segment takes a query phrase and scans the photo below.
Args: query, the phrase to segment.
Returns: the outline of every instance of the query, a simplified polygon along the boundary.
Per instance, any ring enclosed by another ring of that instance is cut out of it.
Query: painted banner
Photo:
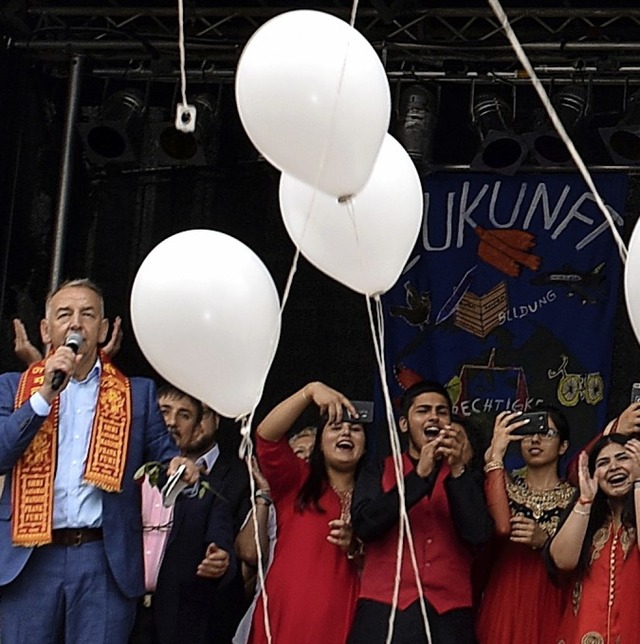
[[[447,385],[458,414],[484,418],[492,428],[494,415],[503,410],[527,410],[539,402],[554,404],[565,412],[572,429],[572,452],[606,424],[606,398],[612,365],[613,325],[622,264],[608,224],[579,174],[531,174],[506,177],[488,174],[440,174],[429,175],[424,181],[425,203],[422,229],[416,247],[398,283],[383,298],[385,318],[385,350],[393,396],[419,378],[435,379]],[[627,175],[600,173],[593,179],[618,227],[622,228],[627,190]]]

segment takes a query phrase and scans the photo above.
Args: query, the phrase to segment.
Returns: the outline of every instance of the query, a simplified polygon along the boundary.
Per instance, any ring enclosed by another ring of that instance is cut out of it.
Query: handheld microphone
[[[71,348],[76,355],[83,343],[83,339],[80,333],[72,332],[67,335],[64,344],[64,346]],[[56,392],[62,385],[67,375],[64,371],[57,369],[53,375],[51,387]]]

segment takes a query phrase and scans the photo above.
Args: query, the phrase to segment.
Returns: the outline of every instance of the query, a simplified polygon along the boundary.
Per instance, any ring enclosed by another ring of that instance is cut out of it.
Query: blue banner
[[[607,389],[610,378],[616,298],[621,274],[621,261],[610,228],[581,176],[572,174],[535,174],[504,177],[488,174],[442,174],[429,175],[424,182],[425,203],[422,229],[415,248],[398,283],[383,298],[385,321],[385,352],[394,396],[418,378],[435,379],[447,385],[458,414],[492,418],[503,409],[526,410],[540,402],[557,405],[566,413],[572,428],[572,452],[606,424]],[[626,174],[596,174],[595,184],[618,227],[622,228],[627,190]]]

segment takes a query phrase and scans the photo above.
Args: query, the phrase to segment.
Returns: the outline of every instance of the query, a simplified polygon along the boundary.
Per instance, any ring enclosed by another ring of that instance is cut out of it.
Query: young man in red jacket
[[[424,597],[433,644],[470,644],[474,641],[473,630],[471,577],[470,572],[474,548],[489,539],[493,529],[482,492],[482,480],[467,469],[465,447],[467,438],[460,426],[451,424],[451,400],[445,388],[436,382],[424,381],[411,386],[404,394],[401,401],[400,430],[408,435],[408,449],[402,454],[405,501],[414,542],[420,586]],[[386,641],[389,615],[392,607],[396,569],[400,499],[392,457],[388,457],[382,463],[369,466],[362,473],[356,486],[352,509],[353,532],[365,543],[365,560],[360,593],[354,621],[349,640],[350,644],[373,644]],[[393,641],[419,643],[427,641],[416,579],[405,537]]]

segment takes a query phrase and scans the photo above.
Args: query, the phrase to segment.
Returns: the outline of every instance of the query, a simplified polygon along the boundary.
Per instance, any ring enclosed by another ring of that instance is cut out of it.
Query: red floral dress
[[[504,526],[501,534],[497,534],[488,553],[488,579],[481,598],[476,621],[476,635],[479,644],[550,644],[556,641],[557,629],[566,602],[567,592],[553,584],[550,579],[541,556],[541,551],[509,540],[509,517],[519,515],[534,519],[551,536],[556,532],[560,516],[574,495],[574,489],[569,483],[562,483],[550,490],[538,491],[530,489],[522,477],[517,477],[512,481],[505,476],[504,470],[494,470],[487,474],[485,489],[489,508],[497,526]]]
[[[637,596],[640,579],[640,556],[635,528],[620,527],[614,530],[609,522],[594,534],[589,569],[582,579],[574,581],[571,601],[567,606],[561,621],[555,641],[559,644],[637,644],[640,640],[640,601]]]

